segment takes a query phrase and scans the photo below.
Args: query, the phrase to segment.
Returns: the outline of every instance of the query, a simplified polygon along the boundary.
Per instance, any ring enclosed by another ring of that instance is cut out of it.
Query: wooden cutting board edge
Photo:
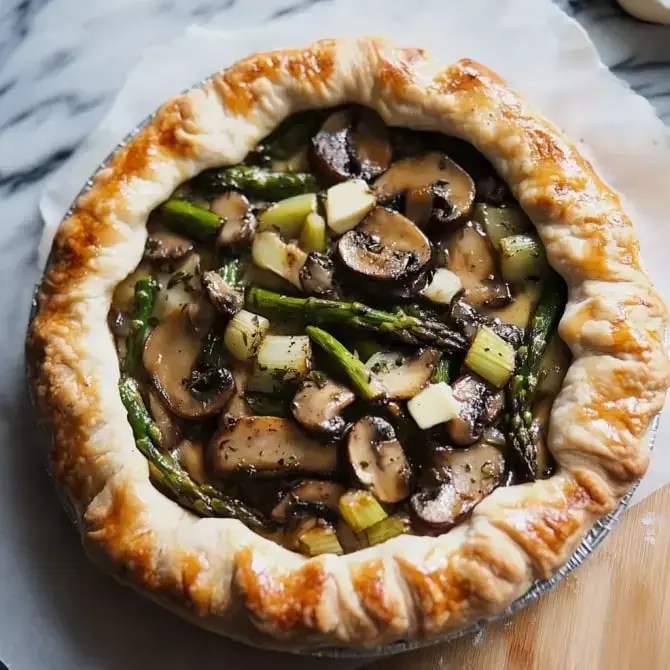
[[[496,623],[476,635],[453,642],[385,659],[366,666],[366,670],[488,670],[500,668],[508,670],[667,670],[670,666],[670,486],[666,486],[626,512],[619,524],[585,563],[552,592],[510,619]]]

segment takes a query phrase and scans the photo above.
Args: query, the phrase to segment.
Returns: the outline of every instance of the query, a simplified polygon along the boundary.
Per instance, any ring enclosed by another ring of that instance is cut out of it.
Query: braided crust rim
[[[555,574],[598,519],[615,508],[619,500],[646,471],[649,453],[644,441],[652,418],[660,411],[670,379],[670,369],[663,342],[667,311],[641,267],[636,233],[617,196],[557,128],[539,116],[490,69],[467,59],[445,68],[420,49],[399,48],[383,39],[322,40],[306,48],[253,55],[212,78],[203,86],[165,104],[139,133],[116,152],[59,230],[38,297],[38,312],[29,329],[27,348],[31,389],[54,437],[49,465],[59,488],[77,518],[85,546],[94,560],[163,604],[207,628],[262,646],[302,650],[325,646],[375,646],[395,641],[428,638],[502,611],[537,579]],[[118,361],[106,320],[114,287],[135,268],[143,253],[148,213],[184,181],[207,168],[240,162],[248,151],[290,114],[303,109],[335,106],[352,102],[375,108],[389,124],[456,135],[471,142],[494,164],[538,229],[551,264],[568,281],[569,301],[559,331],[575,357],[551,413],[548,445],[560,467],[551,479],[497,490],[480,504],[469,520],[440,537],[403,536],[347,556],[302,557],[264,539],[235,520],[198,518],[158,492],[150,483],[146,461],[137,450],[118,393]]]

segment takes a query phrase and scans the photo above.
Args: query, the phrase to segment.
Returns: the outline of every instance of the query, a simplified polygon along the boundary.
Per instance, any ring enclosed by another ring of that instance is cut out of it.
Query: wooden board
[[[501,668],[509,670],[667,670],[670,666],[670,486],[657,492],[627,512],[619,525],[596,551],[592,557],[553,592],[509,620],[491,626],[483,633],[449,644],[401,655],[373,663],[365,670],[491,670]]]

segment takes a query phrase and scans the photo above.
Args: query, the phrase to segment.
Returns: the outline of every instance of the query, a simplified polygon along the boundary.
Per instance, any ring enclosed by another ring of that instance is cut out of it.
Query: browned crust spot
[[[270,565],[265,557],[255,553],[248,547],[237,552],[235,559],[235,582],[244,595],[247,608],[258,620],[270,625],[274,629],[282,633],[296,633],[309,630],[319,630],[319,621],[318,608],[323,597],[326,581],[331,579],[320,562],[314,560],[305,562],[299,569],[283,574],[277,574],[275,566]]]
[[[400,604],[392,600],[390,596],[385,589],[385,572],[383,560],[372,560],[352,568],[351,573],[352,583],[362,605],[368,614],[383,625],[392,627],[398,615]]]
[[[426,565],[420,566],[409,561],[400,556],[396,556],[396,561],[403,576],[410,587],[417,601],[425,629],[446,624],[451,619],[462,620],[471,598],[474,594],[467,579],[458,568],[458,556],[440,556],[433,553],[426,561]]]

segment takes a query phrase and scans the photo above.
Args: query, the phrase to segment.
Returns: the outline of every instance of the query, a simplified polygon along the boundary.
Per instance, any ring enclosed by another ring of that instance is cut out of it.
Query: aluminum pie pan
[[[302,656],[321,658],[371,660],[451,642],[463,637],[483,632],[489,624],[508,618],[539,599],[543,595],[553,590],[584,562],[597,548],[617,524],[630,502],[640,482],[636,482],[622,498],[615,510],[597,521],[565,564],[550,579],[534,581],[527,592],[515,600],[503,611],[489,617],[484,617],[465,627],[452,629],[444,634],[426,639],[413,640],[401,640],[375,648],[324,647],[317,649],[296,651],[283,648],[282,651]],[[59,223],[58,227],[73,214],[78,199],[90,190],[98,173],[109,165],[115,154],[129,143],[156,116],[157,110],[146,117],[122,139],[98,166],[77,194]],[[653,449],[660,419],[660,412],[653,420],[649,428],[647,437],[649,450]],[[34,290],[28,326],[28,331],[38,311],[39,283]],[[213,78],[216,73],[183,90],[179,95],[201,88]],[[77,524],[76,516],[65,496],[58,496],[72,521]],[[664,335],[664,341],[667,345],[667,331]],[[52,247],[46,266],[51,260]]]

